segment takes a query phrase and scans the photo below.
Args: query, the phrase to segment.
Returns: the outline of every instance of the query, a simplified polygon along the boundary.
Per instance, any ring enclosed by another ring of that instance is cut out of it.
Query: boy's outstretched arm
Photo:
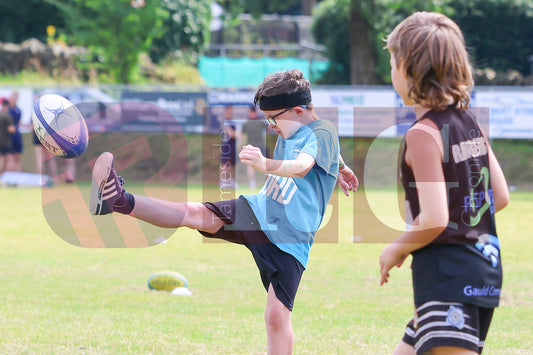
[[[300,153],[295,160],[275,160],[267,158],[263,156],[260,149],[251,145],[244,146],[239,154],[240,159],[243,164],[251,166],[256,170],[265,173],[283,177],[298,178],[304,177],[311,169],[315,163],[315,159],[310,155],[306,153]]]

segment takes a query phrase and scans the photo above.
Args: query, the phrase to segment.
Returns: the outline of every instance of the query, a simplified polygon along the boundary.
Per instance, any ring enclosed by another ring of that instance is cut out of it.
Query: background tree
[[[498,72],[504,72],[512,70],[516,70],[525,76],[530,74],[530,65],[527,58],[533,54],[533,6],[531,0],[473,0],[469,1],[451,0],[450,6],[453,10],[450,15],[459,24],[465,35],[465,39],[473,58],[475,66],[479,68],[491,68]]]
[[[55,5],[39,0],[26,0],[23,2],[15,2],[12,0],[0,0],[0,42],[20,43],[30,38],[36,38],[45,43],[47,37],[46,28],[48,25],[52,25],[59,29],[64,27],[65,23],[63,13]]]
[[[173,56],[184,57],[193,64],[197,64],[198,58],[209,42],[210,35],[211,5],[211,0],[197,0],[193,1],[185,0],[163,0],[160,5],[169,14],[163,22],[161,36],[156,36],[152,42],[149,54],[153,61],[157,63],[170,55]]]
[[[331,64],[330,68],[321,79],[322,84],[372,84],[390,82],[389,54],[382,49],[384,45],[383,39],[402,19],[416,11],[434,11],[446,14],[459,24],[464,33],[469,50],[472,55],[475,66],[479,68],[491,68],[499,72],[517,70],[524,76],[530,74],[531,66],[527,58],[533,54],[533,13],[530,0],[475,0],[467,2],[460,0],[435,0],[431,1],[413,0],[406,0],[399,2],[392,0],[325,0],[318,4],[313,14],[314,20],[313,33],[317,42],[326,46],[328,58]],[[351,16],[345,16],[348,10]]]
[[[350,43],[349,48],[350,61],[349,72],[350,84],[362,84],[367,85],[381,83],[377,74],[378,59],[379,54],[375,44],[376,36],[379,31],[379,25],[375,23],[378,14],[384,12],[383,4],[372,0],[368,1],[364,0],[351,0],[349,10],[349,39]]]
[[[112,75],[116,82],[123,83],[129,83],[137,67],[139,53],[147,52],[150,47],[153,38],[161,35],[163,20],[169,15],[160,5],[160,1],[146,1],[145,6],[137,8],[132,7],[129,0],[115,0],[111,1],[105,0],[45,0],[62,10],[65,19],[69,42],[86,47],[96,56],[101,63],[102,67]]]
[[[314,12],[313,34],[318,43],[325,45],[327,49],[327,56],[330,61],[330,68],[320,81],[325,84],[379,84],[390,81],[389,54],[383,49],[384,45],[383,40],[393,27],[409,14],[416,11],[434,11],[447,12],[446,1],[405,0],[400,2],[393,0],[325,0],[318,4]]]
[[[326,47],[325,57],[330,61],[329,68],[323,73],[322,78],[318,80],[321,83],[350,84],[350,30],[349,26],[350,20],[350,0],[325,0],[316,7],[313,14],[314,18],[312,29],[312,33],[316,41]]]
[[[313,33],[318,42],[325,45],[331,66],[322,79],[323,84],[378,84],[390,82],[389,55],[383,48],[383,39],[397,23],[414,11],[436,11],[445,13],[457,22],[463,30],[476,67],[494,69],[502,73],[513,69],[525,75],[531,74],[528,59],[533,53],[533,12],[530,0],[431,0],[323,0],[315,7]],[[99,61],[98,65],[113,76],[116,82],[129,82],[137,66],[140,52],[149,52],[154,61],[158,62],[170,54],[187,53],[193,64],[209,39],[210,0],[146,0],[144,6],[136,9],[131,6],[130,0],[25,0],[14,5],[12,0],[0,0],[0,41],[18,43],[34,36],[42,41],[46,40],[46,27],[51,24],[57,28],[57,33],[64,36],[69,44],[87,47]],[[243,12],[251,13],[257,18],[264,13],[298,13],[319,0],[217,0],[225,9],[229,22]]]

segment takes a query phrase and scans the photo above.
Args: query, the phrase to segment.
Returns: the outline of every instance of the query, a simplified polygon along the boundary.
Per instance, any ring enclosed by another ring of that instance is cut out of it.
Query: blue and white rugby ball
[[[54,94],[45,94],[37,99],[35,103],[32,118],[35,133],[43,146],[55,155],[65,158],[72,158],[83,154],[87,148],[89,139],[87,126],[84,117],[74,104],[62,96]]]
[[[188,284],[187,280],[184,276],[179,273],[171,271],[163,271],[152,274],[149,278],[147,282],[149,289],[153,290],[166,291],[170,292],[179,287],[187,288]]]

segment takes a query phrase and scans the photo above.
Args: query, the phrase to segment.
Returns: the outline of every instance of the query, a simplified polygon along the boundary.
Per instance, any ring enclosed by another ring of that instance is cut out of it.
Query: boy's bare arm
[[[311,169],[315,163],[315,159],[310,155],[306,153],[300,153],[295,160],[275,160],[264,157],[259,148],[251,145],[244,146],[239,154],[240,159],[243,164],[251,166],[255,169],[262,172],[278,176],[296,178],[304,177]]]

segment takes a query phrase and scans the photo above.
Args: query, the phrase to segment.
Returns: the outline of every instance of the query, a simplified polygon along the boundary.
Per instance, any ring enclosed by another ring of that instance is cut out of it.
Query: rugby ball
[[[187,280],[184,276],[179,273],[171,271],[162,271],[153,274],[149,277],[147,282],[149,290],[172,291],[175,289],[180,287],[187,288],[188,284]]]
[[[74,104],[67,99],[59,95],[53,94],[46,94],[39,97],[34,104],[32,120],[35,133],[42,145],[53,154],[65,158],[72,158],[80,155],[84,153],[88,145],[88,129],[84,117]]]

